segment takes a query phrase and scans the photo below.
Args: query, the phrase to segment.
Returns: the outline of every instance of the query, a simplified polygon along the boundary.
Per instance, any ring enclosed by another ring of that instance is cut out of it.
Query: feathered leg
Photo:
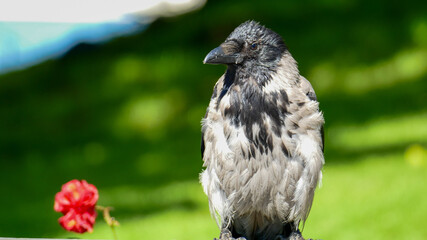
[[[283,237],[282,235],[278,235],[275,239],[276,240],[305,240],[302,236],[301,232],[298,229],[296,232],[292,232],[289,236],[290,237]],[[309,240],[313,240],[311,239],[306,239]]]

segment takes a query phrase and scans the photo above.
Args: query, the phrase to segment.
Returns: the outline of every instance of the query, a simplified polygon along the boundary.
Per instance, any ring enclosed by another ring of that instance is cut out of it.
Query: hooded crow
[[[324,120],[314,91],[309,81],[300,75],[297,65],[280,35],[254,21],[247,21],[236,28],[220,46],[209,52],[203,62],[207,64],[224,64],[228,67],[216,84],[205,116],[202,121],[202,156],[205,169],[201,174],[200,179],[209,201],[210,210],[221,229],[220,239],[272,240],[277,239],[302,239],[299,229],[300,222],[304,223],[308,216],[312,203],[315,189],[322,177],[321,169],[324,163],[323,148],[323,128]]]

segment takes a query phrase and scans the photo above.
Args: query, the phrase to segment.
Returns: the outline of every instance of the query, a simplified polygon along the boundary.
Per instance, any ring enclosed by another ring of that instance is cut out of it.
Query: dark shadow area
[[[409,114],[427,110],[426,106],[427,98],[426,90],[427,88],[427,76],[416,81],[405,82],[361,94],[342,94],[334,92],[325,96],[320,96],[319,100],[321,104],[321,109],[324,113],[327,125],[333,125],[339,123],[346,123],[353,124],[362,123],[380,117],[389,117]]]
[[[336,148],[329,148],[325,154],[327,161],[327,165],[342,164],[350,164],[361,159],[366,156],[379,156],[393,154],[402,154],[407,148],[409,144],[394,144],[384,147],[373,147],[368,149],[364,148],[365,149],[351,150],[344,150]],[[419,142],[413,142],[413,144],[417,144]]]
[[[142,186],[153,189],[174,182],[197,179],[202,167],[200,156],[200,121],[208,104],[214,83],[224,71],[224,67],[206,66],[201,63],[206,53],[221,43],[236,26],[249,19],[254,19],[281,34],[298,62],[302,73],[307,73],[320,62],[329,61],[337,67],[355,65],[369,65],[389,59],[397,52],[417,45],[413,42],[412,30],[414,21],[425,20],[426,1],[341,1],[337,0],[312,2],[260,1],[209,1],[203,9],[179,17],[159,19],[138,35],[119,38],[101,45],[79,44],[59,59],[51,60],[30,68],[0,76],[0,206],[0,237],[49,237],[61,231],[57,223],[58,214],[53,211],[54,196],[62,184],[72,179],[84,179],[104,189],[120,186]],[[417,79],[353,95],[333,91],[318,95],[327,122],[325,130],[336,124],[358,124],[380,117],[392,117],[425,111],[427,99],[427,78],[425,75]],[[406,145],[389,146],[353,152],[342,149],[329,148],[326,138],[326,153],[334,164],[350,162],[365,154],[384,154],[403,150]],[[129,206],[129,209],[117,209],[114,216],[121,218],[150,214],[174,208],[195,209],[195,202],[184,201],[168,205]]]

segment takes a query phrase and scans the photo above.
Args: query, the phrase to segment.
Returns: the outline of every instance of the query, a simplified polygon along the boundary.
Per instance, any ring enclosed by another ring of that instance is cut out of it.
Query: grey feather
[[[240,64],[228,67],[227,71],[217,82],[206,114],[202,121],[202,151],[205,170],[201,173],[201,182],[208,197],[212,215],[216,218],[221,228],[230,230],[234,237],[244,237],[248,239],[274,239],[278,236],[287,236],[298,230],[299,223],[307,219],[312,203],[315,189],[322,177],[321,170],[324,163],[321,129],[324,123],[314,91],[310,83],[300,75],[295,61],[277,34],[254,22],[246,22],[237,28],[227,39],[231,41],[243,40],[249,42],[243,44],[239,57],[243,59]],[[253,41],[260,41],[264,46],[255,53],[245,49]]]

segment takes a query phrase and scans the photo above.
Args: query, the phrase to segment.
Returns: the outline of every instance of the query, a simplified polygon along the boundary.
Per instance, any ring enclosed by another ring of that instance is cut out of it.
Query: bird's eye
[[[250,49],[252,50],[256,50],[258,46],[258,44],[257,43],[253,43],[252,45],[251,43]]]

